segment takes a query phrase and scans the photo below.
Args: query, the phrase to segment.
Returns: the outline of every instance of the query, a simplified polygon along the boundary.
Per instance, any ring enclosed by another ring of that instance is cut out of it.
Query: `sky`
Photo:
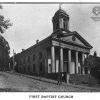
[[[53,31],[52,18],[57,10],[59,9],[59,4],[2,4],[3,8],[4,9],[0,10],[0,13],[5,16],[5,19],[10,19],[11,23],[13,23],[13,27],[12,25],[8,30],[7,29],[3,35],[8,42],[9,42],[11,55],[12,57],[13,52],[13,48],[16,53],[22,52],[21,51],[22,49],[26,49],[30,47],[35,44],[37,39],[40,41],[49,36]],[[92,48],[91,53],[92,55],[94,51],[96,51],[98,56],[100,56],[100,44],[99,46],[100,40],[100,21],[94,21],[91,17],[95,16],[92,11],[92,9],[96,6],[100,6],[100,4],[62,4],[62,9],[64,9],[69,16],[70,17],[69,24],[69,29],[72,31],[76,31],[93,46],[93,50]]]

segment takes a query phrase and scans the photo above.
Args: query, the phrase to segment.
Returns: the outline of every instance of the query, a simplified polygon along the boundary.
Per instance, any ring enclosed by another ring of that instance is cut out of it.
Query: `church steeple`
[[[59,9],[55,14],[52,19],[53,25],[53,32],[54,32],[60,29],[61,30],[65,31],[69,30],[69,15],[65,12],[67,11],[62,10],[61,5],[63,4],[60,4],[59,7]]]

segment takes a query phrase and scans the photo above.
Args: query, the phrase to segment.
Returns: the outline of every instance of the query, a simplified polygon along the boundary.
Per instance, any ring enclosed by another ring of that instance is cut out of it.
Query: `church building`
[[[26,73],[24,74],[35,73],[51,73],[66,72],[70,74],[85,74],[85,71],[83,66],[84,62],[84,59],[89,55],[90,51],[91,48],[92,50],[92,46],[78,33],[76,31],[72,32],[69,29],[69,20],[70,18],[68,14],[64,10],[60,8],[58,11],[56,11],[52,19],[53,27],[53,33],[49,36],[43,40],[41,41],[37,41],[37,43],[29,48],[25,50],[21,50],[23,51],[19,53],[14,56],[14,60],[16,63],[16,67],[15,65],[14,70],[20,73]]]

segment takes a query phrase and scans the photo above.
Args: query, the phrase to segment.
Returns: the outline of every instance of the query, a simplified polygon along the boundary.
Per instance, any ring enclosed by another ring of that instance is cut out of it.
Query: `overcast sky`
[[[0,12],[2,14],[6,17],[4,18],[9,18],[13,24],[13,26],[8,29],[3,35],[9,43],[11,50],[11,56],[12,54],[13,49],[14,49],[16,53],[21,52],[22,48],[25,49],[35,44],[37,39],[41,40],[45,38],[50,35],[53,31],[52,18],[54,14],[59,8],[59,4],[3,4],[3,8]],[[93,7],[98,6],[100,6],[100,5],[94,4],[63,4],[62,7],[62,9],[64,9],[70,17],[70,21],[69,22],[70,26],[69,27],[71,31],[76,31],[93,46],[93,50],[92,48],[91,53],[92,55],[94,51],[97,51],[98,56],[100,56],[100,21],[95,21],[90,18],[94,16],[94,15],[92,12]]]

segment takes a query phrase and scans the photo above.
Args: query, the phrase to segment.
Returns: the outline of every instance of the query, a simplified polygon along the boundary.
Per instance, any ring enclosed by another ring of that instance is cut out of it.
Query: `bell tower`
[[[69,29],[69,15],[65,12],[67,11],[62,10],[60,5],[59,9],[54,15],[52,19],[53,25],[53,32],[58,31],[56,30],[68,31]]]

